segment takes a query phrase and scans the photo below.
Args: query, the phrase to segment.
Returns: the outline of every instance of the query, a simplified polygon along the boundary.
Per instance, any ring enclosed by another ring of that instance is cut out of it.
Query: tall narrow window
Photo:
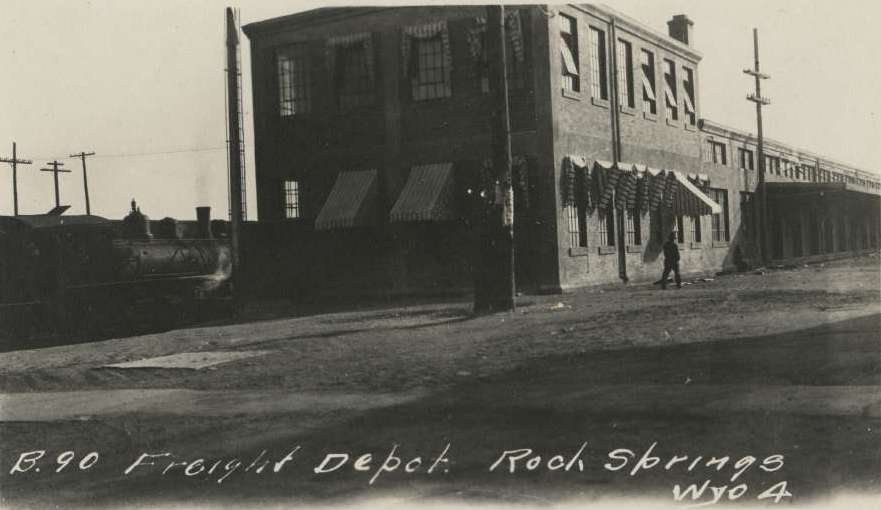
[[[710,151],[711,161],[716,164],[727,166],[727,147],[725,143],[710,140],[708,142]]]
[[[350,108],[369,104],[372,99],[372,85],[368,66],[367,45],[362,43],[338,47],[335,64],[338,68],[336,72],[336,94],[340,108]]]
[[[277,66],[279,97],[279,113],[283,117],[306,113],[311,110],[311,79],[307,53],[305,44],[299,44],[277,52],[276,58]]]
[[[729,229],[728,204],[727,190],[723,189],[711,189],[710,194],[712,199],[721,206],[721,213],[712,215],[712,237],[714,242],[727,242],[730,240]]]
[[[683,77],[683,87],[684,93],[683,97],[685,113],[688,124],[693,126],[696,125],[696,110],[694,104],[695,97],[694,82],[694,71],[687,67],[683,67],[684,76]]]
[[[664,59],[665,94],[666,112],[668,120],[678,120],[679,116],[678,108],[676,70],[675,64],[672,60]]]
[[[599,246],[615,246],[615,232],[614,209],[611,208],[600,212],[598,216],[598,223],[597,240]]]
[[[591,26],[590,29],[590,53],[591,79],[591,96],[596,99],[608,100],[608,74],[606,54],[606,37],[604,32]]]
[[[677,243],[684,243],[684,217],[680,215],[674,217],[672,232],[675,236]]]
[[[619,88],[618,93],[620,104],[631,108],[635,108],[635,101],[633,77],[633,67],[632,44],[620,38],[618,41],[617,72],[618,84]]]
[[[642,244],[640,214],[637,209],[630,209],[626,211],[625,221],[626,227],[625,231],[626,235],[626,244],[630,246],[638,246]]]
[[[560,41],[562,64],[562,89],[575,92],[580,91],[579,65],[578,54],[578,41],[577,24],[575,19],[561,14],[560,19]]]
[[[587,227],[586,208],[573,205],[567,207],[567,211],[570,237],[570,247],[574,248],[583,247],[587,247]]]
[[[450,86],[449,81],[450,74],[446,68],[445,48],[441,33],[430,38],[418,39],[414,40],[415,70],[415,78],[412,83],[413,98],[419,100],[449,97]]]
[[[754,160],[753,153],[751,150],[743,148],[738,148],[739,164],[740,169],[754,170]]]
[[[300,202],[300,195],[299,182],[295,180],[283,180],[284,202],[284,214],[286,219],[295,219],[301,217]]]
[[[643,112],[647,114],[656,115],[657,111],[656,86],[655,73],[655,65],[654,54],[647,50],[641,50],[641,72],[643,96]]]
[[[689,238],[691,242],[697,243],[701,243],[701,217],[698,215],[693,215],[689,217],[689,225],[690,233]]]

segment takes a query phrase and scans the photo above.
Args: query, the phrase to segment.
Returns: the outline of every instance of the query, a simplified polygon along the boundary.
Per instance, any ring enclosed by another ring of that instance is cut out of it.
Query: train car
[[[120,222],[96,216],[66,216],[59,214],[0,217],[0,335],[13,336],[46,335],[65,333],[99,335],[125,331],[136,332],[172,326],[183,314],[216,307],[231,300],[232,257],[228,240],[211,235],[211,223],[206,219],[199,223],[179,222],[169,218],[153,223],[160,227],[154,235],[149,218],[140,213],[133,201],[131,213]]]

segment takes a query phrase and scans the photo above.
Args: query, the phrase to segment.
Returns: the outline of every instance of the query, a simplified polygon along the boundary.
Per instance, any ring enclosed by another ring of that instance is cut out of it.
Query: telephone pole
[[[14,213],[16,216],[19,214],[18,201],[17,178],[17,164],[32,164],[31,160],[18,159],[17,154],[16,143],[13,141],[13,147],[12,158],[0,158],[0,162],[10,163],[12,165],[13,173],[13,191]]]
[[[55,203],[56,207],[60,206],[59,180],[58,175],[60,173],[68,173],[72,171],[58,168],[64,164],[56,160],[46,164],[52,166],[52,168],[42,168],[39,170],[44,171],[53,172],[54,182],[55,199]]]
[[[243,207],[242,186],[242,166],[240,112],[239,91],[238,46],[238,30],[233,10],[229,6],[226,10],[227,81],[229,156],[230,210],[230,240],[232,252],[233,278],[237,278],[239,263],[239,238]]]
[[[755,93],[748,95],[746,99],[756,104],[757,133],[758,181],[757,185],[759,202],[758,227],[758,237],[762,262],[764,265],[769,261],[768,238],[767,197],[767,192],[765,178],[765,165],[762,114],[762,106],[770,104],[770,99],[761,96],[761,80],[770,79],[769,75],[761,73],[760,69],[757,27],[753,30],[754,50],[754,69],[743,69],[744,73],[753,76],[755,80]]]
[[[482,258],[483,266],[481,270],[487,273],[486,277],[477,280],[488,288],[475,290],[475,312],[507,311],[515,309],[514,244],[514,205],[513,201],[511,141],[508,95],[505,15],[503,5],[487,5],[486,10],[487,17],[486,48],[490,89],[490,98],[493,110],[491,132],[492,165],[497,182],[501,185],[500,193],[495,193],[495,201],[490,207],[487,224],[482,230],[482,249],[486,250]]]
[[[89,215],[91,214],[90,209],[90,205],[88,185],[86,166],[86,157],[95,155],[95,152],[82,152],[77,154],[71,154],[70,157],[73,158],[81,158],[82,163],[84,191],[85,195],[85,200],[86,214]]]

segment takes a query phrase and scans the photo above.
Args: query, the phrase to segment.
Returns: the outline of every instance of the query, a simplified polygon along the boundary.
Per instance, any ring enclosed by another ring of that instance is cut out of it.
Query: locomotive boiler
[[[121,221],[94,216],[66,216],[59,214],[0,217],[0,336],[13,337],[67,333],[80,333],[97,336],[127,332],[141,332],[169,327],[184,316],[223,308],[231,299],[232,260],[229,241],[225,237],[225,222],[212,222],[219,235],[212,235],[212,223],[202,209],[199,222],[179,222],[169,218],[154,223],[133,203],[131,212]]]

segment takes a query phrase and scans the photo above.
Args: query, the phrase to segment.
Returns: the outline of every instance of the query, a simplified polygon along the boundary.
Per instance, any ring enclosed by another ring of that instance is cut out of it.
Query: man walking
[[[681,282],[679,264],[680,255],[677,243],[675,242],[676,234],[671,232],[668,239],[663,245],[664,261],[664,268],[660,282],[662,289],[666,289],[667,279],[671,270],[674,272],[674,277],[677,288],[681,288]]]

